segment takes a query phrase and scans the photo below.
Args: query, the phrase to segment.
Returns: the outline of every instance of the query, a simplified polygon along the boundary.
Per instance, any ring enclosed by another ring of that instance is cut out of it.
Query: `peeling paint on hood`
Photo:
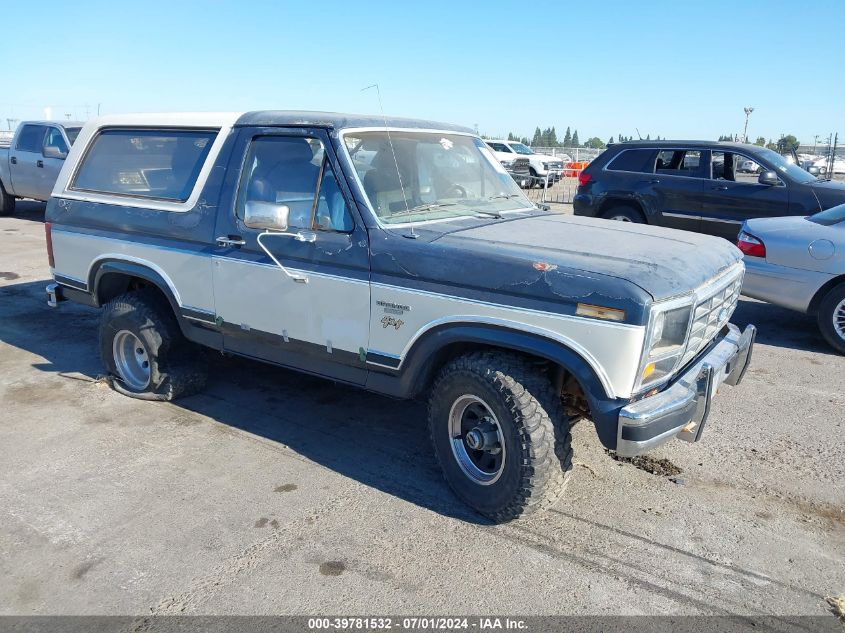
[[[721,238],[653,226],[563,215],[544,215],[488,224],[479,227],[462,229],[445,235],[435,240],[442,245],[477,250],[485,243],[495,248],[500,254],[553,264],[623,279],[635,284],[647,292],[657,301],[688,293],[742,259],[742,254],[733,244]]]

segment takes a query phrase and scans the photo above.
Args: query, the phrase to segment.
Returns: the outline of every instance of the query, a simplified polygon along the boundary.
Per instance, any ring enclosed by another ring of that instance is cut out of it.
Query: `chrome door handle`
[[[216,240],[217,245],[223,247],[238,247],[246,245],[246,241],[237,237],[222,236],[218,236]]]
[[[296,233],[295,238],[296,240],[301,242],[312,243],[316,241],[317,236],[316,232],[310,231],[300,231]]]

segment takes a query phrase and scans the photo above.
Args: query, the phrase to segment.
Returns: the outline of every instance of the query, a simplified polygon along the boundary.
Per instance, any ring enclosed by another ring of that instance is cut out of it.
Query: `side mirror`
[[[46,158],[59,159],[64,160],[67,156],[67,152],[59,148],[58,146],[48,145],[43,148],[43,156]]]
[[[775,171],[767,170],[763,170],[760,174],[758,178],[758,183],[763,185],[772,186],[776,186],[780,184],[780,180],[777,175]]]
[[[244,223],[248,228],[282,231],[288,230],[289,207],[287,205],[263,201],[247,201],[244,210]]]

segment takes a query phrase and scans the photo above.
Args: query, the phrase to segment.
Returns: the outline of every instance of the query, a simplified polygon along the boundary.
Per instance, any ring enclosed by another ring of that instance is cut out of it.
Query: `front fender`
[[[532,355],[549,361],[563,368],[577,378],[584,390],[599,437],[605,446],[614,447],[616,439],[616,413],[627,401],[611,397],[599,373],[581,354],[561,343],[541,335],[498,325],[478,323],[449,323],[432,328],[418,338],[403,358],[401,366],[393,375],[371,372],[367,385],[371,389],[400,397],[417,397],[431,382],[436,371],[453,355],[464,349],[471,349],[485,346]]]

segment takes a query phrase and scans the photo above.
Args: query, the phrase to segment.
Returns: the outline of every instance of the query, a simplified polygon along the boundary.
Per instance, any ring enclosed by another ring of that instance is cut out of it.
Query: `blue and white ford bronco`
[[[531,203],[480,138],[466,128],[426,121],[312,112],[265,111],[242,114],[109,115],[87,123],[70,151],[47,206],[47,243],[54,282],[46,289],[51,306],[67,299],[102,308],[99,349],[114,389],[133,398],[171,400],[202,388],[205,378],[203,348],[269,362],[399,398],[427,397],[433,447],[450,487],[470,506],[495,521],[506,521],[556,502],[572,467],[570,424],[580,418],[592,420],[602,445],[625,457],[640,454],[674,437],[697,442],[719,385],[740,383],[748,364],[756,330],[749,325],[743,333],[729,321],[738,299],[744,270],[740,252],[725,240],[662,228],[554,214]]]

